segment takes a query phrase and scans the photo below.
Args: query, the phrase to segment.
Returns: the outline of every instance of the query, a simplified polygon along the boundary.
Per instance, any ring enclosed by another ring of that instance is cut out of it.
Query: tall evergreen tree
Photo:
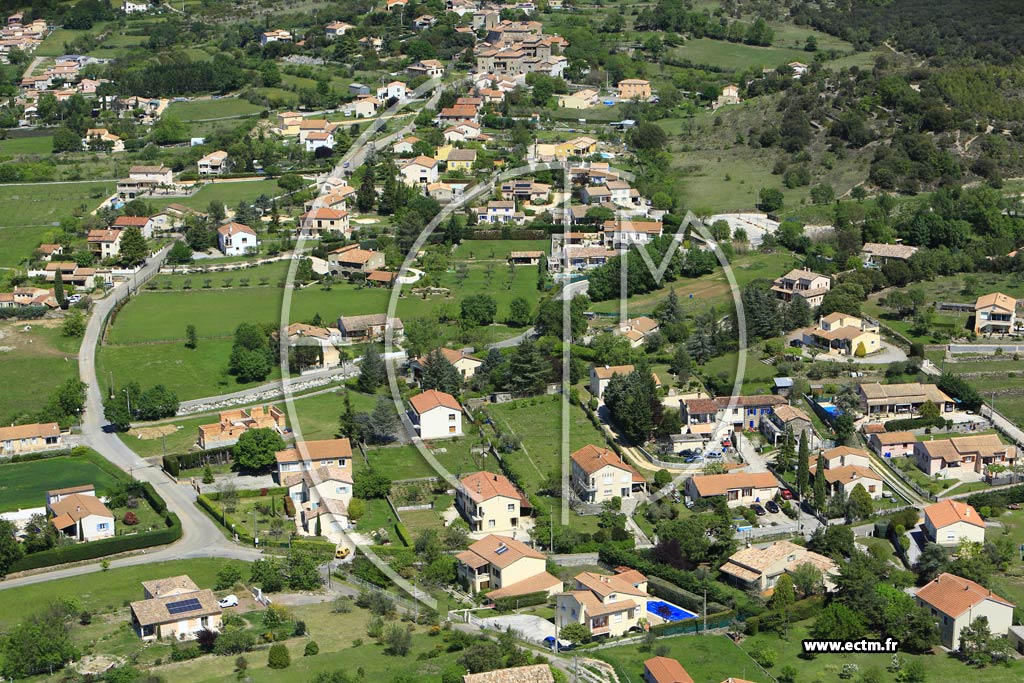
[[[356,195],[356,205],[359,211],[364,213],[372,210],[377,200],[375,185],[375,171],[372,165],[364,165],[364,174]]]
[[[612,418],[627,437],[639,445],[648,439],[660,418],[660,402],[657,397],[656,386],[650,368],[644,364],[640,364],[629,376],[614,375],[604,392],[604,399]]]
[[[547,381],[550,369],[545,359],[536,348],[534,342],[525,337],[517,347],[510,359],[509,378],[509,386],[512,392],[534,394],[542,391]]]
[[[134,267],[143,263],[148,255],[148,250],[146,242],[137,226],[130,226],[125,228],[121,236],[119,258],[120,262],[127,267]]]
[[[357,425],[355,417],[355,413],[352,406],[349,391],[344,391],[343,408],[339,418],[339,430],[337,435],[339,438],[346,437],[356,441],[357,437]]]
[[[54,282],[54,295],[57,303],[61,309],[66,309],[68,305],[63,284],[61,271],[59,268],[55,271]]]
[[[456,245],[460,244],[463,238],[463,230],[461,220],[453,213],[446,224],[445,229],[445,243],[449,245]]]
[[[814,508],[820,512],[823,510],[827,497],[827,488],[825,474],[825,460],[823,454],[819,454],[817,459],[813,485],[813,502]]]
[[[790,471],[795,461],[796,453],[796,441],[791,427],[787,427],[785,435],[780,449],[775,458],[775,462],[779,469],[786,471]]]
[[[797,485],[799,494],[802,500],[805,493],[808,490],[809,478],[809,446],[807,438],[807,432],[805,431],[800,434],[797,468]]]
[[[384,360],[375,344],[370,344],[367,349],[360,364],[360,374],[357,383],[359,390],[368,393],[372,393],[387,381],[387,372]]]
[[[462,378],[459,372],[455,367],[438,349],[434,349],[425,357],[421,373],[420,384],[423,390],[435,389],[449,394],[456,395],[460,392],[462,384]]]

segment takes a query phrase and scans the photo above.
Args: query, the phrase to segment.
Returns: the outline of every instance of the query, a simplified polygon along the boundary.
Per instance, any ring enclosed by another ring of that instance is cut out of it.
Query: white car
[[[225,598],[220,599],[218,603],[221,608],[232,607],[237,606],[239,603],[237,596],[232,594],[224,597]]]

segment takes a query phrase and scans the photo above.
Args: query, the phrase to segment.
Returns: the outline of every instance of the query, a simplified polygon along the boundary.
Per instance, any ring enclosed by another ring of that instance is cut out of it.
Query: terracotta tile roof
[[[95,488],[93,484],[85,484],[81,485],[52,490],[47,491],[47,496],[51,497],[71,494],[76,493],[94,492]]]
[[[555,589],[561,590],[563,585],[561,580],[545,571],[528,578],[501,587],[488,593],[487,598],[492,600],[511,596],[522,595]]]
[[[438,407],[444,407],[461,412],[462,407],[456,399],[450,394],[431,389],[416,395],[410,398],[410,403],[413,409],[417,414],[421,415]]]
[[[54,525],[58,528],[64,528],[69,525],[65,523],[58,524],[58,520],[69,519],[74,523],[91,515],[113,518],[113,515],[100,499],[95,496],[78,493],[73,493],[49,505],[50,509],[54,516]]]
[[[987,525],[974,508],[968,504],[953,500],[944,500],[924,508],[924,513],[927,519],[931,520],[933,526],[938,529],[957,523],[962,522],[983,528]]]
[[[896,384],[882,384],[876,383],[859,384],[859,388],[868,401],[901,399],[909,401],[920,402],[930,400],[938,404],[951,402],[954,400],[937,388],[935,384],[908,383]]]
[[[773,488],[778,487],[778,482],[773,474],[769,472],[749,473],[738,473],[710,475],[697,475],[691,479],[700,496],[704,497],[718,495],[723,495],[732,489],[749,488]]]
[[[870,255],[879,256],[885,258],[908,259],[918,251],[917,247],[906,245],[896,244],[873,243],[869,242],[863,245],[862,252]]]
[[[827,468],[824,473],[826,481],[830,484],[840,483],[844,485],[855,483],[862,479],[865,479],[882,483],[882,477],[869,467],[851,465],[836,468]],[[815,467],[809,468],[813,471]]]
[[[882,432],[873,434],[875,440],[881,445],[889,445],[905,443],[911,443],[917,441],[917,437],[913,432],[905,431],[897,432]]]
[[[367,274],[366,279],[370,281],[388,283],[392,282],[396,276],[397,273],[379,270],[374,270]]]
[[[973,456],[978,458],[998,456],[1002,456],[1009,460],[1017,459],[1017,446],[1003,444],[997,434],[987,434],[926,441],[920,442],[920,446],[928,457],[934,459],[941,459],[947,462],[960,462],[966,456]]]
[[[150,219],[144,216],[127,216],[123,215],[118,217],[117,217],[113,224],[116,227],[126,227],[130,226],[143,227],[148,223]]]
[[[632,473],[633,481],[641,482],[646,481],[638,471],[619,457],[614,451],[589,444],[571,454],[571,458],[588,476],[606,466],[609,466]]]
[[[606,575],[589,572],[582,572],[574,577],[574,581],[580,586],[600,597],[602,600],[613,594],[619,594],[646,597],[648,593],[634,586],[632,582],[624,580],[620,575]]]
[[[716,400],[707,398],[694,398],[692,399],[687,399],[683,401],[687,414],[715,414],[719,411],[719,406]]]
[[[687,673],[685,669],[677,660],[661,656],[656,656],[644,661],[644,666],[649,675],[645,679],[650,683],[694,683],[692,677]]]
[[[773,406],[773,413],[784,423],[796,420],[803,420],[811,423],[810,417],[802,410],[787,404]]]
[[[788,403],[787,399],[781,396],[769,394],[770,395],[732,396],[728,396],[716,397],[715,400],[720,408],[726,408],[732,405],[739,407],[772,406],[782,405]]]
[[[473,674],[464,674],[462,683],[553,683],[554,679],[548,664],[536,664]]]
[[[366,331],[372,327],[390,325],[394,331],[403,329],[403,324],[400,318],[387,319],[386,314],[369,314],[353,316],[341,316],[339,319],[339,328],[346,332],[353,332]]]
[[[1000,292],[995,292],[988,294],[978,297],[975,306],[975,311],[983,308],[994,307],[1009,312],[1014,312],[1016,308],[1017,302],[1014,298],[1008,296]]]
[[[19,425],[0,428],[0,442],[10,440],[14,440],[32,438],[54,437],[60,435],[60,429],[58,423],[33,423],[31,424]]]
[[[825,451],[821,454],[826,461],[829,461],[847,456],[859,456],[870,460],[871,456],[869,452],[865,450],[844,446],[840,446]]]
[[[464,350],[458,350],[445,347],[439,347],[438,350],[444,358],[453,364],[464,359],[482,363],[482,360],[468,353]],[[427,354],[416,359],[419,364],[422,365],[427,361]]]
[[[141,582],[142,586],[147,594],[153,597],[163,597],[197,591],[200,589],[188,575],[179,575],[181,576],[170,577]]]
[[[521,542],[511,538],[493,534],[490,534],[475,542],[465,551],[456,556],[472,566],[477,560],[471,560],[470,556],[478,558],[484,562],[491,564],[499,568],[504,568],[523,558],[545,559],[545,555]]]
[[[94,230],[90,230],[87,237],[87,241],[91,243],[112,243],[118,240],[122,231],[119,229],[96,229]]]
[[[250,226],[235,222],[230,222],[218,228],[218,233],[227,236],[238,233],[244,233],[252,235],[256,235],[256,233]]]
[[[221,610],[216,597],[211,590],[205,589],[197,591],[133,602],[130,606],[137,622],[142,626],[177,622],[181,620],[221,614]],[[168,610],[168,604],[185,601],[193,598],[198,601],[198,606],[193,610],[171,614]]]
[[[329,440],[318,440],[297,442],[295,447],[279,451],[275,454],[276,462],[281,463],[299,462],[304,460],[315,461],[352,457],[352,449],[348,437]]]
[[[609,379],[616,375],[628,375],[633,372],[635,368],[634,365],[628,364],[630,365],[610,366],[606,365],[602,366],[594,366],[594,372],[596,377],[601,380]]]
[[[946,615],[953,618],[958,617],[969,609],[989,599],[1012,608],[1014,604],[990,591],[981,585],[967,579],[948,573],[942,573],[932,581],[920,589],[915,595],[918,599]]]
[[[475,502],[479,503],[499,496],[519,500],[521,506],[529,507],[530,503],[508,478],[503,475],[480,471],[469,475],[461,480],[461,484],[470,498]]]

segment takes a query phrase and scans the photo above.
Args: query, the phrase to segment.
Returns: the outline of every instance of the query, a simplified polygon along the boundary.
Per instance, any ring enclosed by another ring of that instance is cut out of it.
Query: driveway
[[[493,617],[480,620],[480,625],[493,629],[504,631],[510,629],[517,632],[523,639],[537,643],[542,643],[545,638],[556,636],[556,629],[553,623],[538,616],[532,615],[518,615],[514,614],[497,617]]]
[[[739,213],[735,214],[721,214],[710,216],[703,222],[709,227],[719,220],[723,220],[728,223],[732,232],[740,227],[746,232],[750,245],[755,247],[761,244],[765,235],[769,233],[773,233],[778,229],[779,223],[768,218],[766,214],[754,213]]]

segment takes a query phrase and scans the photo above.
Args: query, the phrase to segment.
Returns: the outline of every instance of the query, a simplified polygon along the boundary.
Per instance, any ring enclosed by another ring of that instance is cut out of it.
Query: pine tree
[[[345,437],[355,440],[357,435],[355,415],[351,402],[349,393],[346,389],[344,393],[343,410],[339,417],[339,425],[338,438]]]
[[[813,502],[814,508],[820,512],[823,510],[827,497],[827,488],[825,474],[825,460],[823,455],[820,453],[817,459],[816,468],[813,485]]]
[[[456,245],[460,244],[463,238],[463,231],[461,222],[457,216],[453,213],[450,217],[445,228],[445,243],[449,245]]]
[[[321,516],[318,514],[316,519],[315,534],[317,537],[322,536]]]
[[[803,500],[803,495],[808,488],[809,480],[809,446],[807,438],[807,431],[801,433],[799,442],[797,478],[797,486],[799,495]]]
[[[387,374],[385,363],[376,345],[371,344],[367,348],[360,365],[360,375],[357,382],[359,390],[368,393],[373,393],[378,387],[383,385],[387,379]]]
[[[547,275],[545,267],[544,259],[540,259],[538,262],[537,281],[537,291],[544,291],[547,286]]]
[[[364,175],[356,196],[356,205],[359,211],[364,213],[372,210],[377,198],[375,186],[375,172],[372,165],[364,165]]]
[[[796,454],[796,447],[795,438],[791,426],[787,428],[783,441],[779,451],[775,458],[775,462],[778,468],[786,472],[790,471],[794,462]]]
[[[442,355],[439,349],[434,349],[425,357],[421,373],[420,386],[424,391],[433,389],[454,395],[458,394],[462,385],[462,378],[459,372],[455,367],[446,357]]]
[[[139,228],[135,226],[130,226],[125,228],[121,236],[119,259],[121,263],[127,267],[134,267],[144,262],[148,254],[148,248]]]
[[[67,309],[68,305],[64,289],[61,270],[59,268],[55,271],[54,284],[54,294],[56,301],[61,309]]]
[[[189,324],[186,328],[186,336],[185,347],[189,349],[193,349],[197,348],[197,331],[195,325]]]
[[[510,359],[510,379],[509,383],[511,391],[519,393],[537,393],[541,391],[546,383],[549,372],[549,368],[544,358],[538,351],[531,340],[524,338],[517,347]]]

